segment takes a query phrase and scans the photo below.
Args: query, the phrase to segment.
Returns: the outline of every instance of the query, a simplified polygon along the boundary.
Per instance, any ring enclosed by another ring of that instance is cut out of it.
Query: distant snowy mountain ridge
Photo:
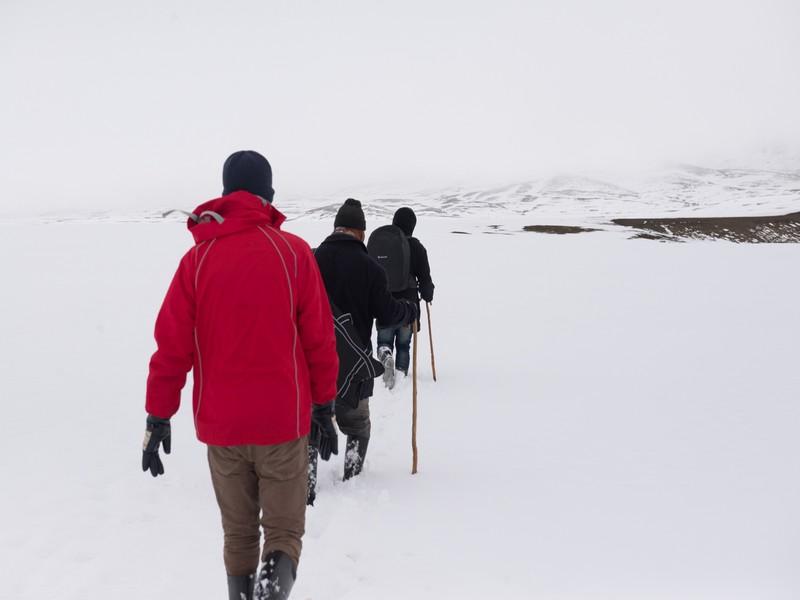
[[[355,188],[338,194],[314,198],[288,198],[277,196],[274,204],[290,219],[332,219],[341,204],[348,196],[361,199],[368,219],[387,220],[400,206],[410,206],[422,217],[460,218],[468,216],[483,217],[494,222],[516,218],[527,218],[532,223],[601,223],[620,218],[770,216],[800,211],[800,160],[783,162],[780,168],[708,168],[685,164],[677,164],[646,175],[607,177],[590,177],[568,174],[522,182],[487,189],[462,186],[428,190],[407,191],[378,188]],[[161,220],[164,209],[169,208],[132,211],[104,210],[47,213],[23,220],[53,222],[92,222],[97,221],[132,222]],[[199,198],[180,208],[189,210],[204,199]],[[182,215],[175,213],[169,220],[183,220]]]
[[[650,217],[683,214],[698,216],[741,216],[795,211],[800,203],[800,162],[797,169],[779,171],[756,169],[712,169],[688,165],[677,165],[652,175],[615,181],[572,175],[564,175],[488,189],[459,188],[402,194],[353,195],[361,199],[369,216],[388,218],[399,206],[410,205],[422,216],[459,217],[467,215],[556,217],[595,221],[625,216]],[[309,209],[302,202],[285,207],[293,217],[328,218],[333,216],[344,198]]]

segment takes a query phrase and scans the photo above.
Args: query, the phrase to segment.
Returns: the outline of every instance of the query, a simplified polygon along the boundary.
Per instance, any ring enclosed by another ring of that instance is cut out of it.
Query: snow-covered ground
[[[675,245],[630,240],[622,233],[551,236],[528,233],[487,235],[487,215],[421,219],[417,233],[429,249],[437,291],[432,311],[439,383],[431,380],[426,326],[420,339],[420,473],[410,476],[411,388],[407,381],[391,393],[380,389],[372,402],[373,436],[364,477],[340,483],[341,459],[322,465],[317,505],[309,510],[303,557],[292,598],[320,600],[470,598],[795,600],[800,597],[800,373],[797,368],[799,246],[693,242]],[[219,517],[210,484],[204,449],[196,440],[187,406],[173,420],[173,453],[165,458],[166,476],[155,480],[140,471],[144,387],[156,312],[179,258],[192,241],[180,222],[84,220],[65,223],[10,220],[0,225],[1,278],[0,393],[2,404],[0,523],[0,598],[116,599],[226,598]],[[327,234],[332,221],[305,217],[286,224],[314,245]]]

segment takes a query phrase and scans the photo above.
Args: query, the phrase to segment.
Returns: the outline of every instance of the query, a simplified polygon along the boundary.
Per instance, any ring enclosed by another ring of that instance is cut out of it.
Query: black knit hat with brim
[[[366,225],[365,216],[360,201],[350,198],[349,197],[339,209],[335,218],[334,227],[342,227],[365,231]]]
[[[402,207],[395,212],[393,220],[393,225],[400,227],[407,236],[411,236],[415,228],[417,221],[416,215],[412,209],[408,207]]]
[[[274,191],[272,187],[272,169],[266,158],[257,152],[249,150],[235,152],[229,156],[223,167],[223,196],[236,191],[246,191],[259,196],[272,203],[274,195]]]

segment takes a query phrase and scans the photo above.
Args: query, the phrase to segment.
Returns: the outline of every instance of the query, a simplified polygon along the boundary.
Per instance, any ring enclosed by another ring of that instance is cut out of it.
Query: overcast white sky
[[[273,164],[277,197],[332,193],[383,182],[412,190],[428,184],[513,181],[564,169],[635,166],[656,159],[695,160],[741,152],[763,143],[800,142],[800,3],[796,0],[583,0],[519,1],[415,0],[275,1],[139,0],[135,2],[0,0],[0,205],[3,209],[102,206],[189,206],[220,193],[220,164],[233,149],[252,148],[263,152]]]

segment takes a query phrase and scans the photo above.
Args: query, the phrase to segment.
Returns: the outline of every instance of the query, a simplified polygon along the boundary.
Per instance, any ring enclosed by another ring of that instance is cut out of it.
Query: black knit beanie
[[[270,164],[264,156],[255,151],[248,150],[232,153],[225,162],[223,168],[223,196],[239,190],[247,191],[263,198],[269,202],[273,202],[274,192],[272,185],[272,172]]]
[[[360,201],[350,198],[348,198],[338,211],[334,223],[334,227],[344,227],[364,231],[366,230],[366,225],[365,216]]]
[[[408,207],[402,207],[395,212],[393,220],[393,225],[398,226],[408,236],[412,236],[417,220],[416,215],[412,209]]]

